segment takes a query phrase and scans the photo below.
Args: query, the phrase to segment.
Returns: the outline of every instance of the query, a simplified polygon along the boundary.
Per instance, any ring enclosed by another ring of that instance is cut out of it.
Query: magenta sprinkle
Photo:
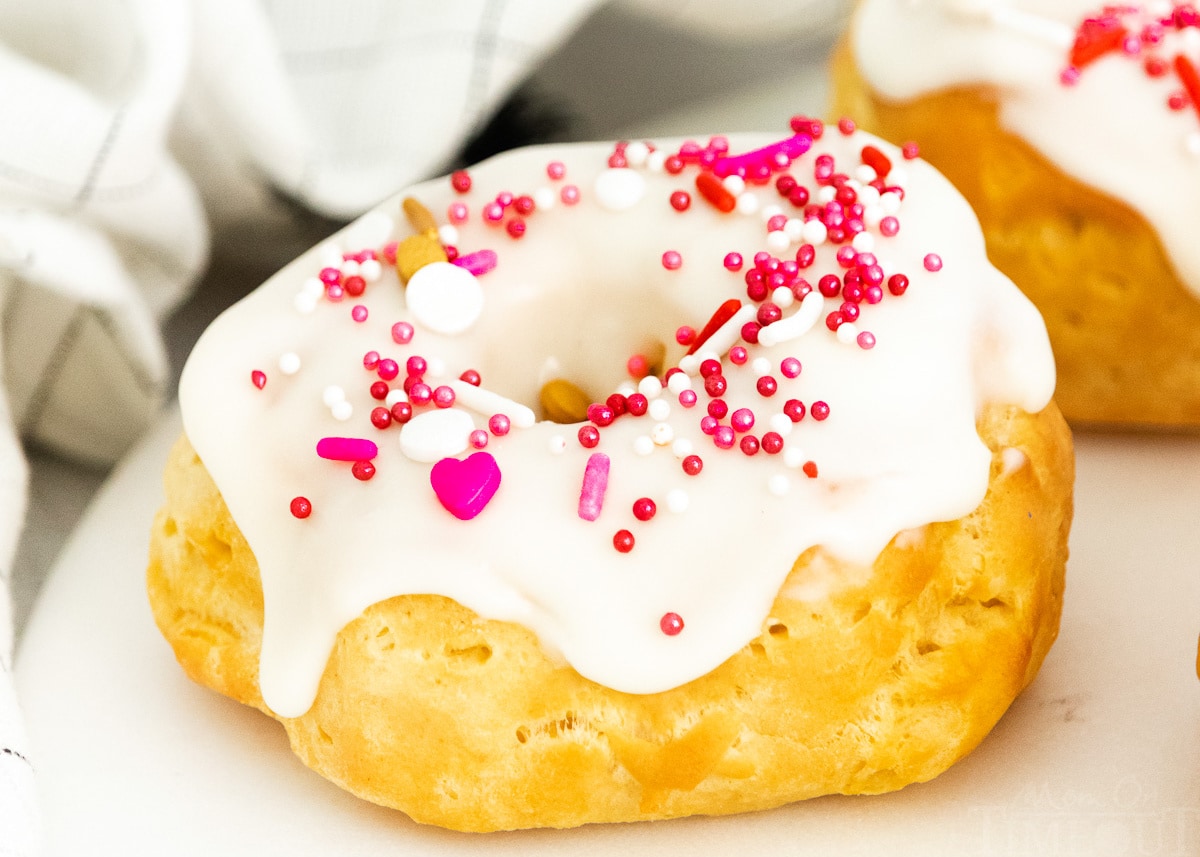
[[[494,269],[498,262],[498,257],[495,251],[485,249],[457,257],[452,263],[467,270],[477,276],[484,274]]]
[[[941,257],[932,253],[925,256],[924,261],[924,266],[927,271],[934,272],[941,271],[943,264]]]
[[[722,178],[735,174],[745,175],[752,168],[764,165],[777,166],[788,163],[808,151],[812,144],[812,138],[806,134],[799,133],[788,138],[752,151],[739,155],[718,158],[713,164],[713,173]]]
[[[378,453],[378,447],[374,442],[366,439],[335,437],[325,437],[318,441],[316,448],[317,455],[325,460],[344,461],[365,461],[375,458]]]
[[[596,521],[601,513],[610,470],[610,458],[602,453],[594,453],[589,456],[585,469],[578,507],[578,514],[581,519],[588,521]]]

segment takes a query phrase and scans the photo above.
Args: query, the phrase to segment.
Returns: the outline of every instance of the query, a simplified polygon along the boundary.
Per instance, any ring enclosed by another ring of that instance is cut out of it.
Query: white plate
[[[50,857],[93,855],[433,855],[690,854],[778,853],[800,855],[1041,855],[1093,857],[1200,854],[1200,686],[1195,673],[1197,632],[1200,628],[1200,479],[1200,438],[1093,436],[1079,437],[1077,507],[1062,632],[1040,675],[976,752],[936,781],[883,797],[822,799],[749,816],[479,836],[432,830],[346,795],[302,767],[291,755],[281,728],[265,717],[188,683],[154,627],[142,588],[148,526],[160,498],[159,474],[179,421],[171,415],[124,464],[102,491],[62,555],[35,609],[17,664],[17,682],[37,760]]]

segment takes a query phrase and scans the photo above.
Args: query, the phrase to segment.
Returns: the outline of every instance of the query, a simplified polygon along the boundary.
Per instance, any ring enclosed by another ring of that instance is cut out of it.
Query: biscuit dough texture
[[[1072,503],[1073,458],[1070,434],[1054,403],[1036,416],[1013,408],[988,407],[978,421],[981,436],[993,452],[989,492],[978,510],[962,519],[899,534],[870,568],[846,566],[816,547],[799,557],[758,636],[716,670],[679,688],[651,695],[627,695],[596,685],[544,652],[532,633],[517,625],[484,619],[444,596],[405,595],[376,604],[340,631],[312,707],[303,717],[281,720],[296,754],[312,769],[365,799],[400,809],[417,821],[469,832],[746,812],[831,793],[881,793],[933,778],[976,746],[1035,675],[1058,631]],[[156,621],[190,678],[268,714],[257,681],[263,612],[256,561],[211,479],[185,437],[179,439],[165,471],[166,501],[153,526],[147,586]]]
[[[1200,428],[1200,299],[1183,283],[1151,225],[1125,203],[1074,180],[1021,139],[1000,126],[996,93],[984,87],[955,88],[904,102],[889,101],[874,93],[859,71],[845,39],[832,60],[832,115],[854,115],[863,128],[891,140],[917,142],[923,157],[945,175],[967,199],[979,217],[991,262],[1015,282],[1043,314],[1057,363],[1058,383],[1054,398],[1072,425],[1127,427]]]

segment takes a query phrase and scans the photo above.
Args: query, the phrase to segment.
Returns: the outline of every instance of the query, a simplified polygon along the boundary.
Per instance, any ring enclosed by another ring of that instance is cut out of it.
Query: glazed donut
[[[1126,4],[1103,11],[1093,0],[1005,0],[1001,2],[862,0],[833,63],[834,109],[856,116],[865,127],[892,139],[917,141],[922,156],[944,172],[972,204],[981,222],[992,261],[1029,295],[1045,317],[1058,365],[1056,399],[1070,422],[1113,426],[1194,428],[1200,425],[1200,245],[1194,240],[1192,195],[1181,190],[1194,185],[1200,172],[1200,84],[1193,45],[1200,20],[1190,3]]]
[[[179,391],[185,431],[166,468],[166,503],[154,525],[147,585],[156,620],[190,677],[280,719],[303,762],[355,793],[429,823],[475,831],[739,812],[829,793],[879,793],[935,776],[976,745],[1035,674],[1058,629],[1074,468],[1069,433],[1052,400],[1054,370],[1045,329],[1034,307],[985,260],[981,234],[965,202],[931,167],[844,123],[837,131],[797,116],[788,135],[522,149],[403,193],[287,267],[210,326],[187,363]]]

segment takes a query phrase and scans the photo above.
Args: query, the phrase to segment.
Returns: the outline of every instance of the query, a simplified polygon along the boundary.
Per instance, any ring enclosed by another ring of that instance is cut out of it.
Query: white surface
[[[246,855],[680,854],[725,855],[753,850],[802,855],[1040,855],[1097,857],[1200,854],[1200,684],[1195,675],[1196,638],[1200,623],[1200,528],[1194,524],[1200,504],[1200,438],[1080,436],[1076,518],[1062,632],[1038,679],[975,754],[932,783],[873,798],[827,798],[748,816],[478,836],[427,829],[344,794],[301,766],[290,754],[281,728],[265,717],[188,683],[153,625],[143,588],[148,523],[160,499],[159,472],[179,423],[173,415],[116,471],[70,541],[35,608],[17,665],[17,680],[39,766],[50,857],[81,854]]]

